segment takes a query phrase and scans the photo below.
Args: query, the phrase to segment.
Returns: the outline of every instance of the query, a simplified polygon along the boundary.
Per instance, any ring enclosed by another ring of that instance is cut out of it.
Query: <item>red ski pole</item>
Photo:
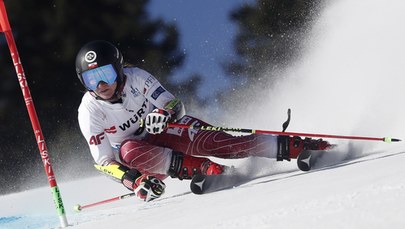
[[[53,171],[44,137],[40,126],[34,105],[28,85],[26,79],[19,55],[11,29],[8,19],[6,8],[4,2],[4,0],[0,0],[0,32],[3,32],[5,34],[11,56],[22,92],[29,115],[34,133],[43,163],[44,168],[48,178],[48,181],[52,191],[54,203],[58,214],[60,219],[61,227],[67,227],[68,224],[63,203],[59,189],[57,185],[55,176]]]
[[[220,127],[212,126],[197,126],[189,125],[174,123],[169,123],[167,128],[182,128],[199,130],[216,131],[224,131],[241,133],[260,134],[280,135],[287,136],[299,136],[306,137],[329,138],[343,139],[362,140],[378,141],[389,142],[397,142],[402,140],[396,138],[382,137],[378,138],[378,137],[351,136],[340,135],[320,134],[307,133],[291,132],[286,132],[266,130],[245,129],[237,128]]]
[[[103,204],[112,202],[127,198],[137,195],[133,192],[126,194],[115,197],[108,199],[104,200],[89,204],[85,205],[76,204],[74,207],[74,209],[76,212],[80,212],[82,210],[86,208],[88,208],[96,206]]]

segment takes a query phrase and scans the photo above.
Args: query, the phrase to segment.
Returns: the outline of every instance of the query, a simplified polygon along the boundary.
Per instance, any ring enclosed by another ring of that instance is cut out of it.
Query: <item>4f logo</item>
[[[104,132],[97,135],[93,136],[91,136],[89,141],[90,145],[97,145],[101,144],[101,140],[105,139],[104,138]]]

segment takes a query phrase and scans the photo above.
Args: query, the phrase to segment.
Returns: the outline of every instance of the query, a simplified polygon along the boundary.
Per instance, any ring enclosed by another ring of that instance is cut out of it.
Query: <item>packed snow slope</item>
[[[84,205],[127,193],[126,189],[103,176],[89,178],[73,182],[59,182],[69,222],[73,228],[234,228],[405,228],[405,143],[392,143],[327,139],[340,146],[334,154],[336,161],[342,161],[339,165],[306,173],[297,170],[294,160],[290,162],[276,162],[270,159],[253,158],[219,162],[230,164],[252,176],[251,181],[239,187],[201,196],[191,194],[188,189],[189,181],[167,180],[167,193],[160,199],[147,204],[135,198],[122,200],[74,213],[72,209],[76,203]],[[288,108],[292,109],[292,120],[288,131],[334,134],[405,138],[405,110],[403,104],[405,97],[405,25],[405,2],[401,0],[336,0],[328,3],[305,41],[307,49],[301,59],[280,73],[279,80],[269,88],[258,85],[256,91],[245,92],[249,100],[244,111],[225,114],[230,126],[263,129],[280,130]],[[56,228],[59,224],[52,201],[50,188],[42,188],[0,197],[0,228]]]
[[[227,229],[234,228],[403,228],[405,224],[405,151],[399,149],[389,152],[378,152],[329,168],[305,173],[296,170],[294,161],[280,167],[268,159],[257,160],[253,159],[237,161],[238,166],[246,166],[254,170],[256,175],[260,177],[236,188],[199,196],[190,193],[187,181],[167,180],[167,192],[162,199],[147,204],[135,198],[129,198],[100,206],[86,209],[79,213],[73,213],[72,206],[77,203],[84,205],[126,193],[125,189],[108,186],[109,180],[104,177],[97,177],[61,184],[68,218],[72,228],[83,228],[87,229],[98,228],[207,228]],[[48,187],[0,197],[1,210],[0,228],[53,228],[58,226],[58,220],[54,211]],[[254,165],[259,165],[262,169],[253,168]]]

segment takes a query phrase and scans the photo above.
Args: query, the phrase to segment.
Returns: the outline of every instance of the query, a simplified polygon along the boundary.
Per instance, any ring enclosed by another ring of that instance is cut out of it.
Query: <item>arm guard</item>
[[[170,122],[175,122],[185,115],[185,109],[184,105],[180,99],[175,98],[165,105],[164,109],[168,110],[171,115],[172,118],[171,118]]]
[[[138,170],[134,169],[131,169],[123,165],[113,164],[112,165],[102,166],[98,165],[94,165],[97,169],[103,173],[112,177],[116,180],[122,183],[124,186],[133,191],[134,184],[136,179],[141,176],[141,174]]]

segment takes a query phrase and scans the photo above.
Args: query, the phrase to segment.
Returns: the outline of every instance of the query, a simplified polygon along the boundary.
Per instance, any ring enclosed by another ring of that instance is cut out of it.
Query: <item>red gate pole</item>
[[[68,224],[62,199],[56,180],[49,157],[48,151],[42,131],[40,126],[35,108],[28,85],[26,79],[25,75],[10,26],[4,2],[4,0],[0,0],[0,32],[3,32],[5,34],[8,45],[12,59],[25,102],[29,115],[34,133],[40,153],[46,174],[47,174],[49,185],[50,185],[56,210],[59,216],[61,227],[67,227]]]

